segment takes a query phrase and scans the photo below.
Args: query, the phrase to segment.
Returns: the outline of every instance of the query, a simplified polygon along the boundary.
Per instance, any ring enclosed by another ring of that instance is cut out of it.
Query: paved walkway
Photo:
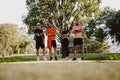
[[[120,80],[120,61],[89,61],[81,61],[77,60],[79,61],[43,61],[25,62],[1,63],[0,66],[0,80]]]

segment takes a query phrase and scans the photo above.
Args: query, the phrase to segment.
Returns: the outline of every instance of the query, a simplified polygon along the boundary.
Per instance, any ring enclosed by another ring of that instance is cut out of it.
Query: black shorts
[[[74,46],[77,45],[82,45],[83,43],[83,38],[74,38]]]
[[[45,46],[42,41],[36,41],[36,48],[38,51],[40,47],[43,48],[45,48]]]
[[[53,48],[56,48],[56,40],[52,40],[51,45],[52,43]]]

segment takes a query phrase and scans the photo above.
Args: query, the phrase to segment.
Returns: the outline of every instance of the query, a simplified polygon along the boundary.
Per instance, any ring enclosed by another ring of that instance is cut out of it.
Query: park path
[[[37,61],[39,62],[36,61],[32,62],[21,62],[5,63],[1,63],[0,66],[0,80],[120,80],[120,61]]]

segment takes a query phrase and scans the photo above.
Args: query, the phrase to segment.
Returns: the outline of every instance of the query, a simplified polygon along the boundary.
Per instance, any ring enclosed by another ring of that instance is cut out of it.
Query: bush
[[[106,55],[105,59],[108,60],[120,60],[120,54],[118,53],[113,53],[115,54],[110,54]]]

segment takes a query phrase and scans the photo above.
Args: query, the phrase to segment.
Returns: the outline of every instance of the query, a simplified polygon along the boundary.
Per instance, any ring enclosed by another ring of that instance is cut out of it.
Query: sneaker
[[[37,57],[37,61],[41,60],[40,59],[38,55]]]
[[[76,58],[71,59],[74,61],[78,59]]]
[[[84,60],[83,56],[82,58],[81,56],[81,60]]]
[[[58,60],[56,56],[55,55],[55,60]]]
[[[47,61],[47,57],[45,56],[43,56],[43,60],[46,61]]]
[[[52,60],[52,58],[51,56],[49,60]]]

